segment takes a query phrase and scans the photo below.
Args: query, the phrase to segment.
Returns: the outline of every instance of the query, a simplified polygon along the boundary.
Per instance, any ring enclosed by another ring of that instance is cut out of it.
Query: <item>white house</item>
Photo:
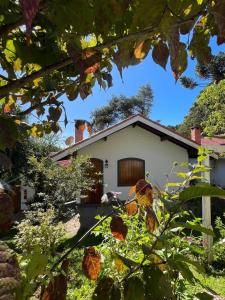
[[[189,162],[196,159],[200,144],[198,140],[192,140],[184,137],[172,131],[158,123],[152,121],[140,115],[136,115],[106,129],[96,133],[84,139],[79,128],[75,128],[75,135],[76,143],[65,149],[53,154],[52,159],[60,164],[65,164],[71,155],[75,156],[84,155],[90,156],[96,170],[101,172],[103,184],[96,184],[94,192],[89,194],[88,203],[99,203],[103,192],[114,191],[122,193],[121,199],[126,199],[130,186],[134,185],[138,179],[143,178],[149,173],[149,177],[152,182],[160,187],[164,186],[167,180],[167,176],[170,172],[174,162]],[[213,153],[210,157],[211,165],[217,166],[216,169],[220,168],[216,161],[218,160],[218,156]],[[213,178],[215,184],[218,183],[214,180],[221,180],[214,175]],[[192,136],[197,133],[197,129],[193,129]],[[180,179],[172,177],[171,181]],[[222,177],[225,185],[225,176]],[[225,173],[225,167],[221,172]]]

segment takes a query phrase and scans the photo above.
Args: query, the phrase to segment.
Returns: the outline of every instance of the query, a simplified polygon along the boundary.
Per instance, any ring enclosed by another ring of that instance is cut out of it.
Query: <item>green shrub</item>
[[[214,243],[213,247],[214,261],[213,266],[221,271],[223,270],[225,273],[225,225],[222,220],[221,217],[217,217],[216,222],[215,220],[216,228],[219,233],[219,239]],[[224,212],[224,216],[225,218],[225,214]]]
[[[68,202],[74,201],[85,196],[88,190],[90,190],[93,185],[93,180],[90,176],[90,171],[93,167],[88,157],[81,156],[75,159],[71,159],[71,163],[66,167],[62,167],[57,164],[48,158],[43,157],[39,159],[33,156],[29,160],[30,167],[26,177],[27,182],[35,191],[35,195],[33,199],[29,199],[28,204],[30,209],[35,211],[40,208],[46,210],[50,206],[54,206],[56,217],[59,220],[72,217],[76,210],[76,205],[64,205]]]
[[[51,208],[46,211],[39,210],[32,212],[27,212],[24,220],[17,226],[18,232],[14,240],[17,248],[25,255],[34,252],[38,248],[41,253],[54,256],[57,247],[62,240],[65,235],[65,231],[64,226],[61,222],[55,224],[55,212],[53,208]]]

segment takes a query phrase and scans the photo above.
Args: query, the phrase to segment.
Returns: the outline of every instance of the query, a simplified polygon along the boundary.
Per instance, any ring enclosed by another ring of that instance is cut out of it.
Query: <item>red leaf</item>
[[[151,189],[152,191],[152,187],[150,183],[149,183],[144,179],[140,179],[136,184],[136,193],[140,193],[138,194],[143,195],[145,194],[147,189]]]
[[[26,31],[27,38],[28,44],[32,28],[32,23],[39,9],[39,5],[41,1],[42,0],[20,0],[20,3],[22,10],[24,21],[26,25],[26,27],[27,33]]]
[[[3,111],[4,113],[8,113],[12,111],[10,110],[12,110],[10,105],[9,104],[5,104],[4,107]]]
[[[42,299],[43,300],[54,300],[58,299],[62,300],[66,300],[67,288],[67,276],[65,275],[63,275],[68,273],[69,260],[64,260],[62,264],[61,269],[63,272],[65,274],[62,274],[62,273],[54,277],[52,281],[51,281],[46,289],[43,294]]]
[[[100,62],[97,62],[95,63],[91,66],[85,69],[84,73],[87,74],[91,73],[95,73],[99,68],[100,66]]]
[[[162,68],[166,69],[166,65],[168,60],[169,54],[169,50],[165,42],[160,41],[159,43],[154,46],[152,53],[152,57],[155,62],[155,63],[159,64]]]
[[[124,223],[121,217],[117,216],[113,216],[111,222],[110,221],[110,226],[111,232],[114,237],[119,240],[125,240],[128,230],[127,226]]]
[[[87,278],[91,279],[92,280],[97,280],[98,277],[100,272],[101,266],[101,259],[100,254],[96,251],[94,247],[88,247],[85,251],[85,253],[82,264],[83,271]]]
[[[70,145],[74,142],[74,137],[73,136],[69,136],[65,141],[65,144],[69,146]]]

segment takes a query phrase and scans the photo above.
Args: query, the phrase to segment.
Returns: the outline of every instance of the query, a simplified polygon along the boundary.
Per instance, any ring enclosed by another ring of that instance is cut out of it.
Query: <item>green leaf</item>
[[[212,295],[207,293],[208,292],[200,292],[196,294],[195,297],[200,300],[213,300],[214,299],[214,295],[213,297]]]
[[[51,106],[49,108],[49,120],[54,120],[52,121],[57,122],[60,118],[62,111],[63,110],[59,107],[55,107]]]
[[[18,140],[18,129],[16,124],[12,119],[5,117],[1,117],[0,115],[0,129],[1,127],[0,134],[0,150],[5,150],[8,146],[8,148],[12,148]]]
[[[129,280],[125,281],[124,288],[124,300],[144,300],[145,298],[144,296],[145,292],[143,283],[141,279],[136,276],[133,276],[129,278],[127,279]]]
[[[211,59],[211,48],[209,47],[210,33],[208,29],[206,27],[207,17],[205,16],[201,18],[201,19],[195,27],[192,39],[188,48],[190,52],[191,56],[196,57],[199,64],[207,64]]]
[[[7,40],[6,47],[4,53],[5,51],[5,56],[8,62],[14,61],[16,57],[16,50],[14,45],[14,41],[12,40]]]
[[[192,244],[194,245],[190,245],[190,247],[191,251],[192,251],[200,255],[203,255],[205,253],[205,249],[196,245]]]
[[[178,48],[178,52],[176,56],[175,54],[171,56],[171,66],[173,73],[174,71],[174,76],[176,80],[179,78],[186,69],[187,67],[187,56],[186,45],[183,43],[179,43]]]
[[[213,186],[208,183],[200,183],[193,186],[191,186],[180,192],[179,196],[179,200],[183,201],[187,201],[192,199],[204,196],[217,197],[221,198],[225,198],[225,190],[222,189],[218,187]]]
[[[179,208],[180,204],[180,203],[176,201],[168,200],[162,198],[161,200],[163,203],[165,207],[168,212],[173,212],[177,210]]]
[[[172,281],[168,274],[169,273],[163,273],[159,268],[146,265],[143,268],[143,276],[145,283],[145,291],[146,299],[151,300],[169,300],[167,299],[175,300],[176,298],[174,294],[173,295],[173,291],[172,284],[171,286]]]
[[[152,0],[140,0],[142,1],[138,1],[138,4],[134,14],[133,20],[133,24],[134,28],[144,28],[158,25],[159,21],[161,18],[163,14],[163,12],[165,8],[165,1],[163,0],[156,0],[158,1]]]
[[[67,85],[65,89],[66,90],[66,94],[69,100],[71,101],[75,100],[78,96],[79,90],[78,91],[78,87],[74,82],[73,84]]]
[[[35,278],[39,275],[43,275],[45,271],[48,262],[48,258],[46,255],[42,254],[38,248],[36,248],[34,252],[28,256],[29,262],[26,268],[26,272],[27,280],[28,282]]]
[[[204,233],[208,235],[214,236],[214,232],[210,229],[202,226],[198,224],[191,224],[187,222],[176,222],[171,224],[171,228],[179,228],[177,227],[186,228],[192,230],[198,231],[199,232]]]
[[[212,8],[212,13],[214,16],[215,21],[218,27],[218,29],[217,44],[219,45],[225,42],[225,28],[224,15],[220,12],[224,12],[225,8],[225,2],[222,0],[217,0],[216,2],[215,0],[215,4]]]
[[[191,283],[193,284],[195,283],[195,279],[194,275],[191,271],[189,267],[185,262],[179,261],[174,258],[171,258],[167,260],[167,262],[170,266],[171,267],[176,271],[180,272],[183,278],[187,280]]]
[[[183,262],[187,264],[190,264],[194,266],[198,272],[205,273],[204,267],[199,263],[196,261],[192,260],[186,256],[185,256],[181,254],[177,254],[174,256],[174,260],[177,261],[179,261]]]

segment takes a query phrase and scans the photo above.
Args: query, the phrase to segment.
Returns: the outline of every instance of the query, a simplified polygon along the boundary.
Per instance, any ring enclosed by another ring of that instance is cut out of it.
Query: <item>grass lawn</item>
[[[192,270],[193,274],[194,272],[196,276],[199,280],[201,284],[196,284],[195,286],[188,284],[186,285],[188,289],[188,292],[192,295],[196,294],[196,293],[205,291],[204,286],[205,286],[212,290],[212,294],[214,294],[214,293],[224,297],[225,300],[225,276],[224,276],[206,275],[208,274],[203,275],[198,273],[194,270]],[[207,298],[203,298],[206,300],[207,300]],[[209,298],[208,298],[209,300],[211,299]]]

